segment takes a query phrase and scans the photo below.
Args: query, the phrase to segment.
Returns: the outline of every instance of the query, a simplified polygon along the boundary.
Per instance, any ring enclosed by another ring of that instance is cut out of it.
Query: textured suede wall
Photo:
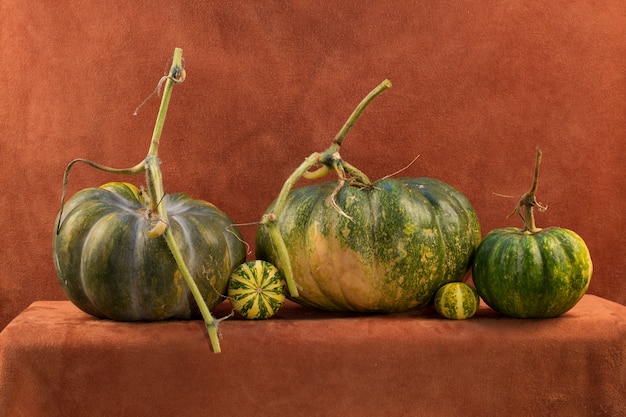
[[[54,218],[59,208],[63,169],[72,158],[84,157],[115,167],[133,166],[147,153],[159,99],[153,98],[133,117],[134,108],[153,90],[175,47],[183,48],[189,78],[174,91],[161,146],[166,192],[183,191],[216,204],[239,223],[257,221],[288,175],[310,152],[323,150],[362,97],[386,77],[394,86],[375,101],[345,140],[341,155],[374,179],[394,172],[421,156],[403,175],[437,177],[455,186],[468,196],[478,212],[484,232],[496,227],[519,224],[518,218],[505,218],[517,201],[493,194],[520,195],[530,187],[536,146],[544,151],[538,198],[550,208],[536,217],[539,227],[554,225],[575,229],[587,242],[596,267],[589,292],[626,304],[624,217],[624,154],[626,142],[626,4],[623,0],[539,1],[349,1],[177,2],[1,0],[0,5],[0,61],[3,66],[0,97],[0,177],[2,196],[0,200],[0,328],[34,300],[64,299],[51,262],[51,237]],[[125,179],[80,166],[71,175],[69,193],[111,180]],[[254,225],[241,228],[248,242],[253,243]],[[130,180],[139,185],[145,181],[139,176]]]

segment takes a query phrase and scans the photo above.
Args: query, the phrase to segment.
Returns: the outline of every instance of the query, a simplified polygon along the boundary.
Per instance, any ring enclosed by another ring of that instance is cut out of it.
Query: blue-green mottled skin
[[[485,236],[476,253],[473,263],[473,279],[479,294],[486,304],[504,315],[521,318],[542,318],[553,317],[563,314],[574,306],[588,289],[592,273],[592,263],[589,252],[582,238],[572,231],[564,228],[548,228],[532,233],[511,227],[493,230]]]
[[[97,188],[89,188],[76,193],[64,206],[59,232],[55,229],[53,240],[53,257],[59,281],[68,298],[82,310],[92,315],[121,321],[158,320],[170,318],[186,319],[199,316],[199,310],[163,237],[149,238],[146,233],[153,226],[146,218],[146,202],[135,186],[127,183],[109,183]],[[220,302],[226,289],[231,270],[245,260],[245,249],[239,233],[225,214],[209,203],[191,198],[183,194],[171,194],[164,199],[169,218],[169,225],[193,277],[210,309]]]
[[[330,197],[337,183],[331,182],[296,188],[289,193],[284,213],[278,220],[281,233],[286,243],[300,295],[294,302],[323,309],[368,312],[388,312],[405,311],[427,305],[439,287],[448,282],[461,280],[467,271],[471,257],[480,240],[480,228],[476,214],[468,200],[458,191],[445,183],[431,178],[401,179],[389,179],[378,181],[367,187],[344,185],[335,197],[335,202],[345,215],[331,203]],[[260,226],[257,238],[257,258],[267,260],[281,269],[281,264],[265,229]]]

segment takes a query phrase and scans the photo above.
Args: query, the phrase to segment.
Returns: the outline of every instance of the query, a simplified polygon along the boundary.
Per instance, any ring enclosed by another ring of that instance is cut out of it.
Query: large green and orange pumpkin
[[[538,205],[535,195],[541,152],[537,149],[537,154],[534,183],[531,189],[521,198],[516,210],[524,222],[524,228],[510,227],[492,230],[483,239],[477,250],[473,263],[472,271],[474,283],[481,298],[493,309],[505,315],[518,318],[546,318],[559,316],[574,307],[587,291],[592,273],[592,263],[589,251],[583,239],[572,230],[559,227],[541,228],[536,227],[532,208]]]
[[[329,310],[345,310],[369,312],[385,312],[404,311],[427,305],[435,292],[445,283],[461,280],[465,275],[472,255],[480,239],[479,223],[475,212],[467,199],[451,186],[432,178],[381,179],[366,187],[347,184],[340,188],[333,204],[329,198],[338,184],[331,182],[296,188],[287,197],[285,208],[278,221],[281,233],[287,247],[295,281],[299,289],[298,303]],[[268,260],[279,268],[283,265],[266,229],[260,227],[257,239],[257,258]]]
[[[311,155],[286,182],[278,198],[267,210],[257,234],[257,257],[278,266],[290,285],[289,296],[298,303],[327,310],[342,310],[364,312],[390,312],[405,311],[427,305],[442,284],[463,279],[468,269],[471,257],[480,240],[480,230],[477,215],[466,197],[452,186],[433,178],[387,178],[371,183],[364,174],[340,158],[338,149],[350,126],[373,97],[389,85],[387,81],[373,91],[358,107],[327,151]],[[321,166],[317,172],[337,171],[340,180],[293,188],[290,187],[301,176],[315,177],[310,168],[316,164]]]

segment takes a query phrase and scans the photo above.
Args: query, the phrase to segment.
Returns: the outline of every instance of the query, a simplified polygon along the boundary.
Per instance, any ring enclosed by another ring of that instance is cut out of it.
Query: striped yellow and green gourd
[[[232,272],[228,288],[228,297],[235,311],[248,319],[268,319],[278,312],[283,305],[286,297],[285,281],[277,268],[269,262],[258,260],[241,264]]]
[[[444,318],[455,320],[461,320],[471,318],[475,314],[478,309],[480,301],[479,295],[473,287],[463,282],[454,282],[446,284],[439,289],[435,295],[434,304],[436,311]]]

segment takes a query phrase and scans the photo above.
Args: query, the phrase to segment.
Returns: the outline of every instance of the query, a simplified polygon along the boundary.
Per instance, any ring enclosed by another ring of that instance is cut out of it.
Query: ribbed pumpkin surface
[[[276,267],[268,262],[259,260],[242,264],[236,268],[232,273],[228,288],[228,296],[234,309],[245,318],[252,319],[265,319],[269,318],[279,311],[283,305],[285,300],[285,281]]]
[[[154,320],[199,317],[199,311],[163,237],[149,238],[146,233],[152,226],[146,218],[145,201],[135,186],[127,183],[109,183],[97,188],[85,189],[74,195],[65,205],[59,231],[53,237],[53,258],[60,284],[71,301],[87,313],[120,321]],[[183,194],[171,194],[164,199],[169,217],[169,226],[182,252],[188,267],[210,309],[221,301],[226,289],[231,270],[245,260],[245,248],[238,232],[225,214],[209,203],[191,198]]]
[[[461,282],[447,283],[439,289],[436,293],[434,301],[434,305],[437,312],[443,317],[448,319],[461,320],[471,318],[476,312],[478,308],[480,300],[477,291],[467,284]]]
[[[473,279],[479,294],[486,304],[505,315],[521,318],[541,318],[561,315],[573,307],[582,297],[588,288],[592,272],[592,264],[589,252],[582,238],[572,231],[564,228],[547,228],[535,233],[524,232],[516,227],[492,230],[484,238],[477,251],[473,264]]]
[[[300,296],[293,300],[301,304],[328,310],[346,310],[366,312],[387,312],[404,311],[429,304],[438,288],[448,282],[461,280],[468,268],[470,259],[480,240],[480,230],[477,216],[467,199],[458,191],[449,185],[431,178],[411,179],[383,179],[367,187],[345,185],[335,196],[336,204],[349,218],[332,205],[330,198],[337,182],[325,183],[293,189],[288,195],[284,212],[277,221],[288,251]],[[257,258],[267,260],[281,269],[280,261],[265,227],[260,227],[257,237]]]

